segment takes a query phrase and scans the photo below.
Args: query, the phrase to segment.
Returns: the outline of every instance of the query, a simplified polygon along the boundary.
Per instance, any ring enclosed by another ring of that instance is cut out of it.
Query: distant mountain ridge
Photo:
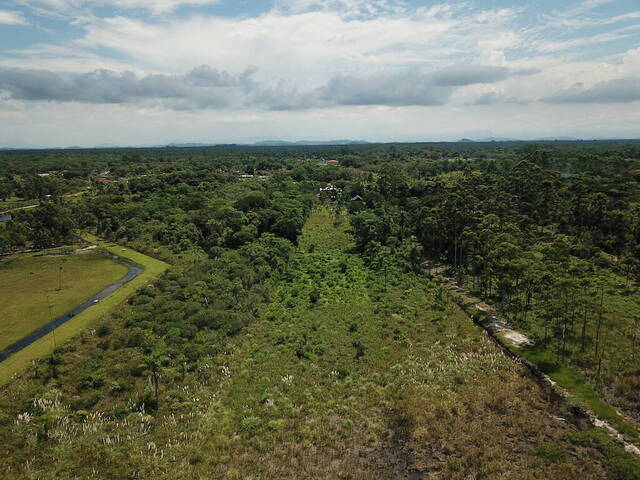
[[[436,141],[408,142],[371,142],[363,140],[351,140],[347,139],[323,141],[306,140],[296,141],[272,140],[260,141],[253,143],[218,143],[176,142],[161,144],[151,144],[123,145],[105,143],[91,146],[46,147],[35,145],[0,146],[0,151],[31,150],[70,150],[113,149],[178,148],[218,148],[251,147],[325,146],[392,144],[456,144],[489,143],[493,142],[510,143],[559,142],[617,142],[624,141],[639,142],[640,138],[581,138],[561,136],[557,137],[540,137],[525,139],[521,138],[491,137],[476,139],[471,139],[466,137],[456,141],[448,141],[444,140]]]
[[[363,140],[354,140],[342,139],[340,140],[321,141],[307,140],[303,140],[294,142],[278,140],[272,140],[257,142],[250,145],[255,146],[319,146],[342,145],[364,145],[370,143]]]
[[[474,139],[465,138],[458,140],[457,144],[458,143],[476,143],[499,142],[525,142],[548,141],[580,141],[583,140],[575,137],[541,137],[530,139],[525,139],[502,137],[486,137],[488,138]]]
[[[327,141],[313,140],[288,141],[282,140],[269,140],[252,143],[228,144],[206,143],[170,143],[166,147],[177,148],[212,147],[252,146],[319,146],[342,145],[361,145],[368,144],[369,142],[361,140],[338,139],[340,140],[331,140]]]

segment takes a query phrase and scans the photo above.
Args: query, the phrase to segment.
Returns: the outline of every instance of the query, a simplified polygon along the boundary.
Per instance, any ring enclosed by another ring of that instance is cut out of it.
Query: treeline
[[[0,253],[7,253],[18,250],[34,249],[43,249],[65,244],[73,241],[74,231],[78,225],[77,216],[75,211],[68,201],[58,200],[44,202],[37,208],[21,210],[12,213],[13,220],[0,224]]]
[[[637,255],[640,242],[640,210],[638,182],[628,175],[601,177],[579,176],[564,177],[523,159],[507,175],[494,175],[468,169],[434,176],[412,177],[396,166],[384,166],[371,180],[353,184],[343,200],[354,214],[353,223],[359,246],[362,251],[373,242],[389,246],[413,239],[418,240],[428,258],[445,261],[455,267],[471,268],[478,256],[488,259],[488,252],[492,247],[488,238],[496,234],[503,243],[510,243],[519,249],[537,242],[550,243],[563,236],[569,237],[570,252],[581,258],[590,259],[603,251],[629,262]],[[345,199],[357,195],[363,202],[354,202]]]
[[[373,170],[368,180],[351,184],[339,202],[352,212],[351,224],[359,250],[368,258],[371,265],[385,272],[398,268],[420,270],[422,262],[442,264],[448,267],[450,274],[498,307],[505,316],[534,337],[555,363],[576,362],[599,385],[604,381],[608,390],[621,372],[635,372],[640,365],[637,353],[640,324],[627,308],[615,304],[633,292],[632,284],[640,279],[640,187],[637,180],[638,160],[629,160],[600,174],[565,175],[530,160],[524,159],[517,162],[509,172],[491,173],[466,167],[459,171],[436,174],[417,174],[409,165],[382,165]],[[527,152],[532,159],[545,157],[535,152]]]
[[[36,200],[65,194],[80,188],[82,182],[67,178],[66,179],[61,175],[52,175],[42,176],[34,174],[23,174],[21,175],[8,175],[0,176],[0,202],[9,202],[8,207],[11,207],[10,200],[15,199]]]

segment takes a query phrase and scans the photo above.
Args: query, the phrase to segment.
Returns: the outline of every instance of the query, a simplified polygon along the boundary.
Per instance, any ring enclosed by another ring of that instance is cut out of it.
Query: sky
[[[512,2],[500,0],[427,1],[415,0],[0,0],[0,147],[47,147],[184,143],[246,143],[270,139],[293,140],[442,141],[496,137],[531,139],[549,137],[604,138],[640,138],[640,0],[547,0]]]

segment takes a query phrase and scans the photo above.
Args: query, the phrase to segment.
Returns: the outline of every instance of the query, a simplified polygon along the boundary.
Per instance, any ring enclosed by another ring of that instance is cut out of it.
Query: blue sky
[[[274,138],[290,140],[348,138],[382,141],[446,140],[490,136],[528,138],[560,136],[587,138],[640,137],[640,0],[529,1],[275,0],[0,0],[0,146],[135,145],[175,142],[245,142]]]

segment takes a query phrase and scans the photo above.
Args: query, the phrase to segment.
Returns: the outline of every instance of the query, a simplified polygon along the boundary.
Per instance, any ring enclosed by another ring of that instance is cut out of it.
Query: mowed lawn
[[[0,351],[47,323],[51,320],[63,315],[126,275],[128,268],[124,265],[97,251],[90,251],[68,256],[37,257],[24,255],[0,263],[0,342]],[[50,300],[51,314],[48,306]]]
[[[56,341],[59,346],[91,325],[108,315],[112,310],[123,302],[139,288],[148,283],[168,269],[170,265],[126,247],[103,240],[95,236],[84,232],[80,235],[87,241],[96,245],[98,249],[105,250],[143,268],[143,272],[94,306],[80,313],[55,330]],[[53,349],[53,334],[49,333],[23,349],[15,353],[0,363],[0,386],[9,382],[13,376],[26,368],[34,359],[43,358],[52,353]],[[91,293],[87,287],[88,281],[86,273],[78,281],[87,295],[82,297],[74,306],[91,297]],[[50,288],[57,289],[57,277],[54,275],[54,283]],[[0,316],[5,312],[0,305]],[[123,273],[115,279],[119,279],[125,274]],[[66,284],[64,277],[62,282]]]

